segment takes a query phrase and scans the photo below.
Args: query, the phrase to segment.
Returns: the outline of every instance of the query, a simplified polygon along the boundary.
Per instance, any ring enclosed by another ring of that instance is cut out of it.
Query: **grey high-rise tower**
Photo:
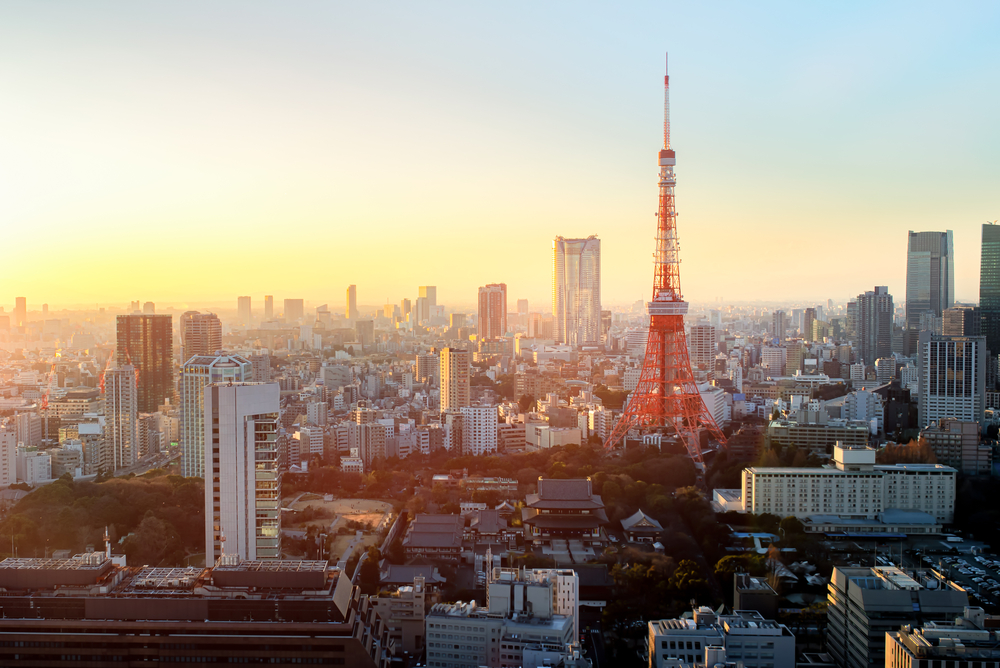
[[[922,314],[929,313],[941,318],[943,310],[954,305],[954,265],[953,232],[949,230],[945,232],[908,232],[906,295],[906,329],[904,343],[904,354],[911,355],[916,354]]]
[[[988,223],[982,226],[981,255],[981,267],[979,301],[981,324],[981,334],[986,337],[986,345],[991,354],[1000,353],[1000,225]]]
[[[596,345],[600,343],[601,325],[601,282],[600,241],[595,235],[584,239],[568,239],[557,236],[553,242],[553,311],[555,318],[555,337],[561,343],[572,345]]]
[[[866,365],[873,366],[877,359],[890,356],[892,352],[892,338],[894,309],[892,295],[888,293],[888,286],[876,286],[874,290],[859,295],[857,299],[858,309],[858,347],[861,359]]]

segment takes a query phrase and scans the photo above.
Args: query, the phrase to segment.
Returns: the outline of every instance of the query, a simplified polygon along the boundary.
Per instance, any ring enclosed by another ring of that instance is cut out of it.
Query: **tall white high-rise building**
[[[280,490],[281,478],[276,439],[279,421],[279,388],[278,384],[218,383],[204,387],[204,401],[206,564],[215,564],[224,551],[227,556],[244,560],[279,559],[281,554],[280,521]]]
[[[248,382],[253,379],[253,364],[244,357],[237,355],[206,356],[193,356],[181,367],[180,386],[182,473],[185,477],[204,477],[204,388],[211,383]]]
[[[492,454],[497,452],[498,430],[498,411],[496,406],[467,406],[461,408],[462,420],[462,446],[463,454],[474,455]]]
[[[16,483],[17,432],[13,425],[0,425],[0,488],[5,488]]]
[[[134,465],[139,458],[138,437],[138,394],[136,372],[132,365],[122,365],[107,370],[104,377],[105,405],[105,439],[111,450],[113,461],[114,471]]]
[[[440,351],[440,407],[442,411],[453,409],[459,409],[470,405],[470,377],[471,353],[467,350],[455,348],[445,348]]]
[[[584,239],[568,239],[557,236],[553,242],[553,258],[552,299],[555,322],[555,336],[558,342],[570,345],[597,345],[601,338],[601,278],[600,241],[595,235]]]
[[[712,325],[701,321],[691,327],[688,343],[690,359],[692,367],[708,371],[710,379],[714,377],[714,364],[718,350],[717,329]]]
[[[985,417],[986,371],[986,336],[961,337],[941,336],[923,330],[918,337],[919,354],[918,359],[919,377],[918,418],[920,427],[924,428],[943,418],[954,418],[965,421],[975,421],[983,426]]]

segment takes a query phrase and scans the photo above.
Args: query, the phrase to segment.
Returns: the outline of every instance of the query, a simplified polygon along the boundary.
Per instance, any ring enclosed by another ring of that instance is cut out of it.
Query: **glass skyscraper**
[[[904,343],[904,354],[911,355],[916,354],[918,335],[921,330],[921,316],[929,313],[940,319],[942,312],[954,304],[954,265],[953,232],[949,230],[945,232],[908,232],[906,291],[906,329]]]
[[[994,355],[1000,352],[1000,226],[988,223],[982,226],[980,292],[979,299],[981,323],[981,334],[985,336],[988,350]]]
[[[553,242],[553,312],[555,319],[555,337],[558,342],[570,345],[598,345],[601,339],[601,280],[600,241],[595,235],[584,239],[568,239],[557,236]]]

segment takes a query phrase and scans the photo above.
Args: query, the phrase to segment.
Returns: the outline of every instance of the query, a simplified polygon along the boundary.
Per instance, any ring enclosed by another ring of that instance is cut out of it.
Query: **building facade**
[[[507,284],[490,284],[479,288],[477,333],[480,340],[491,340],[503,338],[507,330]]]
[[[468,350],[456,348],[445,348],[440,351],[440,407],[442,411],[449,410],[457,410],[470,406],[471,396],[470,384],[471,366],[471,354]]]
[[[916,353],[916,346],[921,328],[921,315],[930,314],[940,319],[944,310],[952,306],[954,302],[954,262],[953,235],[951,230],[944,232],[908,232],[906,288],[906,328],[903,354],[911,356]]]
[[[555,317],[555,337],[557,342],[577,346],[599,344],[601,335],[601,264],[600,241],[595,235],[584,239],[568,239],[557,236],[553,242],[553,313]]]
[[[279,389],[278,384],[220,383],[204,386],[204,403],[206,564],[214,564],[225,553],[245,560],[280,559],[280,489],[281,477],[276,440],[279,421]]]
[[[745,668],[795,668],[795,637],[786,626],[765,618],[755,610],[736,610],[732,615],[718,615],[707,607],[698,607],[691,618],[648,621],[648,647],[650,668],[694,668],[698,666],[711,668],[719,663],[741,665]],[[705,659],[714,656],[715,660]]]
[[[204,413],[204,388],[210,384],[231,382],[240,383],[253,381],[253,364],[241,355],[206,355],[190,357],[181,368],[180,385],[182,472],[185,477],[204,477],[205,446]]]
[[[919,422],[921,429],[944,418],[952,418],[984,424],[986,381],[986,337],[953,337],[939,336],[925,331],[919,333],[919,356],[918,360],[919,376],[918,403]]]
[[[215,356],[222,348],[222,326],[221,321],[215,313],[201,313],[193,311],[183,313],[180,319],[180,331],[182,352],[181,359],[182,363],[196,355],[205,356]]]
[[[133,314],[117,316],[117,337],[116,360],[119,366],[132,365],[137,372],[138,401],[137,406],[140,413],[155,413],[166,399],[172,397],[174,389],[173,361],[172,317],[168,315],[151,315]]]
[[[873,366],[877,359],[890,356],[892,352],[892,339],[894,312],[893,299],[886,286],[877,286],[872,290],[859,295],[857,299],[857,311],[858,347],[861,360],[867,365]]]
[[[123,365],[107,370],[104,377],[105,401],[105,439],[111,454],[113,471],[105,471],[106,474],[134,465],[139,459],[138,435],[139,395],[135,368],[130,365]]]

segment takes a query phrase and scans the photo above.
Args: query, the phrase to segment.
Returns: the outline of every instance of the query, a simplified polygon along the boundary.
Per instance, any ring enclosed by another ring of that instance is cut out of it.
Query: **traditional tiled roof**
[[[538,484],[538,493],[526,495],[526,505],[533,508],[558,510],[563,509],[595,509],[604,507],[601,497],[593,494],[590,481],[586,479],[539,479]]]
[[[655,519],[647,515],[641,509],[629,517],[621,521],[622,528],[627,531],[658,531],[662,530],[662,525]]]

